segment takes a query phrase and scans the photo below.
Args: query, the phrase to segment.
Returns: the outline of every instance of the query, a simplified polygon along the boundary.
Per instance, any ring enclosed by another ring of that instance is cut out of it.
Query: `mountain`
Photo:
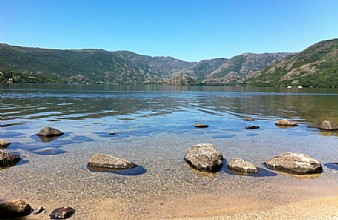
[[[338,38],[336,39],[322,41],[309,47],[301,52],[288,57],[273,64],[260,71],[256,72],[243,81],[244,84],[248,84],[256,86],[302,86],[325,87],[338,87]]]
[[[181,85],[198,85],[233,84],[256,71],[264,68],[268,65],[287,57],[290,53],[243,54],[229,59],[223,58],[204,60],[197,62],[188,62],[169,57],[153,57],[144,55],[140,55],[129,51],[119,51],[113,52],[97,49],[67,50],[46,49],[14,46],[4,44],[0,44],[0,82],[39,82],[62,83],[99,83],[122,84],[155,83]]]

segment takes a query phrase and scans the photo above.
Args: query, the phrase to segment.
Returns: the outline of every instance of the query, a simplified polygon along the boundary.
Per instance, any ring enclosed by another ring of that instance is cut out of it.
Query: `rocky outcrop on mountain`
[[[259,54],[248,53],[236,56],[228,60],[218,67],[213,71],[207,74],[202,83],[209,84],[223,84],[236,83],[244,77],[248,76],[252,74],[256,71],[260,70],[271,64],[284,58],[292,54],[290,53],[267,53]]]

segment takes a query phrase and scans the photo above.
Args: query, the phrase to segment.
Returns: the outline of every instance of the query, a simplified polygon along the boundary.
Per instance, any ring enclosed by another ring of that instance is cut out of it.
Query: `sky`
[[[56,49],[103,49],[109,51],[128,50],[140,54],[154,56],[168,56],[187,61],[197,61],[214,58],[229,58],[243,53],[286,52],[299,52],[317,42],[338,37],[338,0],[0,0],[0,42],[12,45]]]

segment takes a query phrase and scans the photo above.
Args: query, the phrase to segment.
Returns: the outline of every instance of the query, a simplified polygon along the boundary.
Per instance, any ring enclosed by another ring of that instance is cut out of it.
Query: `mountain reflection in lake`
[[[91,118],[120,117],[132,120],[136,118],[168,115],[174,113],[199,113],[204,116],[212,115],[225,116],[232,115],[240,117],[247,115],[260,118],[291,118],[313,124],[319,123],[324,119],[338,122],[338,115],[336,111],[338,107],[338,89],[312,89],[288,90],[283,88],[269,89],[225,87],[169,87],[151,86],[147,87],[137,86],[122,87],[67,85],[1,85],[2,95],[1,112],[2,120],[1,125],[5,126],[10,124],[27,123],[32,120],[41,119],[50,121],[67,120],[81,120]]]

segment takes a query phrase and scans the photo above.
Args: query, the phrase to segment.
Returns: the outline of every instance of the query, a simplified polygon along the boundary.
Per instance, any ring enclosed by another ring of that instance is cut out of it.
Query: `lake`
[[[74,219],[94,219],[94,213],[97,219],[122,218],[128,219],[141,218],[151,219],[164,218],[208,216],[209,210],[239,207],[244,203],[248,206],[267,207],[286,204],[300,200],[338,194],[338,173],[337,159],[338,136],[337,132],[322,132],[314,127],[324,120],[330,120],[338,125],[338,89],[292,88],[201,87],[77,85],[37,85],[1,84],[1,121],[0,137],[12,143],[6,150],[20,155],[24,158],[18,165],[0,171],[0,199],[8,199],[21,198],[36,206],[43,205],[51,210],[60,206],[71,206],[77,210]],[[251,162],[260,168],[260,172],[252,176],[236,176],[224,166],[219,173],[209,174],[197,172],[189,167],[183,158],[189,147],[200,143],[211,143],[224,154],[225,161],[235,157],[240,157]],[[305,153],[319,159],[324,166],[324,173],[310,177],[300,178],[267,169],[262,163],[273,156],[288,151]],[[91,172],[86,165],[89,159],[94,153],[105,153],[128,159],[143,167],[140,173],[121,173]],[[45,126],[56,127],[66,134],[53,140],[40,139],[36,134]],[[274,125],[276,121],[285,118],[298,122],[299,126],[290,128],[281,128]],[[216,195],[221,195],[226,205],[220,207],[211,199]],[[195,123],[209,124],[207,129],[199,129],[194,127]],[[248,130],[244,127],[256,124],[260,129]],[[196,205],[196,201],[210,201],[202,206]],[[244,117],[252,117],[256,121],[244,121]],[[186,204],[185,208],[177,207],[178,202]]]

